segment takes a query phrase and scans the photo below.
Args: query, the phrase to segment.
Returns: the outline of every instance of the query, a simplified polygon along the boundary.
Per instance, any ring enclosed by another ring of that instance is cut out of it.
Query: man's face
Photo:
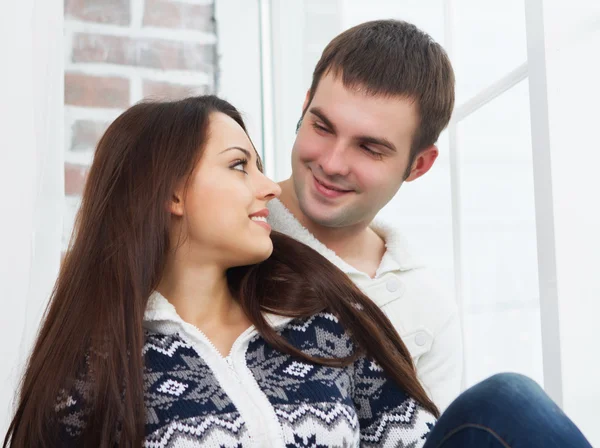
[[[320,80],[312,102],[308,106],[298,131],[292,154],[293,184],[300,208],[306,217],[316,224],[327,227],[346,227],[369,223],[383,206],[389,202],[399,189],[408,166],[412,139],[418,124],[417,106],[409,98],[374,96],[364,93],[362,89],[346,89],[340,78],[329,73]]]

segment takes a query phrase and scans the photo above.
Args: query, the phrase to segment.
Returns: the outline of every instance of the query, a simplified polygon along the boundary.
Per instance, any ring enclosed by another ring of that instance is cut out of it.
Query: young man
[[[462,349],[459,317],[450,293],[435,289],[430,273],[409,254],[397,228],[372,221],[376,215],[395,195],[403,182],[415,181],[430,169],[439,154],[435,143],[450,119],[454,104],[454,73],[445,51],[425,33],[409,23],[387,20],[364,23],[342,33],[327,46],[315,69],[311,86],[306,96],[292,154],[292,177],[281,183],[282,193],[280,201],[271,201],[269,221],[274,229],[287,234],[317,250],[345,272],[387,315],[411,352],[420,379],[435,403],[443,410],[459,393],[462,369]]]

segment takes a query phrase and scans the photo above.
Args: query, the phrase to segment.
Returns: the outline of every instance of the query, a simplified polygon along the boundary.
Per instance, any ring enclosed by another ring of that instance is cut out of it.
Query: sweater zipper
[[[224,358],[227,365],[229,369],[237,381],[239,383],[240,383],[240,379],[235,369],[231,355],[229,355],[225,358]]]
[[[234,365],[232,356],[238,346],[246,340],[250,333],[254,331],[254,327],[250,327],[243,332],[234,342],[227,356],[223,357],[222,355],[212,341],[208,338],[204,332],[194,325],[190,324],[201,335],[218,358],[224,360],[230,371],[233,375],[238,383],[242,382],[236,370]]]
[[[219,360],[223,360],[238,384],[242,385],[242,381],[236,370],[233,360],[233,355],[239,346],[247,340],[251,333],[255,331],[255,327],[251,327],[244,331],[234,342],[227,356],[224,358],[216,347],[203,331],[194,325],[187,323],[192,327],[202,336],[204,340],[215,354],[218,356]],[[252,395],[246,392],[247,396],[252,403],[257,412],[261,407],[256,402]],[[253,443],[257,443],[253,434],[248,433],[248,436]]]

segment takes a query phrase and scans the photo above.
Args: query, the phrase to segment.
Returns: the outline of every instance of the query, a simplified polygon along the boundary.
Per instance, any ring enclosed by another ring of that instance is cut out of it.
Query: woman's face
[[[280,195],[280,187],[262,174],[257,165],[257,155],[246,133],[231,117],[221,113],[214,113],[210,116],[208,139],[202,155],[191,176],[186,190],[182,188],[173,198],[172,213],[180,217],[186,239],[182,249],[187,246],[195,263],[212,264],[225,268],[257,263],[269,257],[272,251],[271,230],[266,221],[268,201]]]

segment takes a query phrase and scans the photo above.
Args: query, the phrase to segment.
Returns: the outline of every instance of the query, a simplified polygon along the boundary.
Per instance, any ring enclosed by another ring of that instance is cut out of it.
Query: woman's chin
[[[272,242],[269,237],[268,241],[262,242],[254,241],[252,246],[243,251],[244,256],[239,258],[236,262],[236,266],[242,266],[256,264],[260,263],[264,261],[270,257],[273,251],[273,246]],[[241,250],[237,255],[241,255]]]
[[[268,242],[265,243],[263,248],[259,251],[257,251],[257,259],[254,263],[259,263],[263,261],[264,261],[270,257],[273,251],[273,244],[270,238],[269,238]]]

